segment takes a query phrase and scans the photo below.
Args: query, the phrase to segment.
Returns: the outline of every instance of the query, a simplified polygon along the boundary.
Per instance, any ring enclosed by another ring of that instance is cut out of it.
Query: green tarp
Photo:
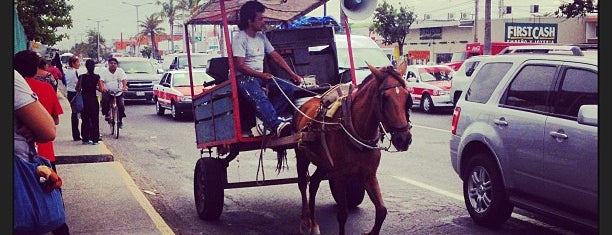
[[[26,37],[24,29],[19,19],[18,14],[16,9],[14,9],[14,54],[20,51],[28,49],[27,48],[27,37]]]

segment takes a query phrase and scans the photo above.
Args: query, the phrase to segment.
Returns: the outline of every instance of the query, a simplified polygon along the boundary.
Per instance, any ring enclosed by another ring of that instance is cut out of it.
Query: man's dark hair
[[[241,6],[239,14],[239,21],[238,26],[240,30],[245,30],[248,26],[249,20],[253,22],[255,18],[257,13],[262,13],[265,11],[266,7],[261,3],[257,1],[249,1],[245,3],[245,4]]]
[[[113,61],[118,64],[119,64],[118,60],[116,58],[112,57],[113,58],[109,58],[107,61],[107,63]]]
[[[36,52],[29,50],[24,50],[15,54],[14,59],[14,66],[15,70],[21,74],[25,78],[30,78],[35,76],[37,72],[39,62],[41,58]]]

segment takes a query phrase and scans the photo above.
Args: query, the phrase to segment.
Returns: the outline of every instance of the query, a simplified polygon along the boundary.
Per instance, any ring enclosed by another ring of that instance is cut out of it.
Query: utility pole
[[[88,18],[88,20],[93,21],[97,23],[97,48],[96,61],[99,62],[101,57],[100,56],[100,22],[108,21],[107,19],[103,20],[95,20]]]
[[[492,54],[491,53],[491,0],[485,0],[485,15],[484,36],[484,50],[483,54],[488,55]]]
[[[479,4],[479,0],[475,0],[475,11],[474,15],[473,32],[473,42],[478,42],[478,23],[477,25],[479,15],[478,14]]]
[[[128,5],[133,6],[136,8],[136,30],[134,36],[134,38],[136,41],[135,45],[136,45],[137,45],[139,40],[136,38],[138,38],[137,36],[139,32],[138,27],[139,17],[138,8],[141,6],[145,5],[154,4],[151,2],[140,4],[134,4],[128,3],[124,1],[124,2],[121,3]],[[134,55],[136,55],[137,51],[137,50],[136,46],[134,48]],[[154,43],[153,41],[152,43]],[[139,45],[138,46],[139,48]]]

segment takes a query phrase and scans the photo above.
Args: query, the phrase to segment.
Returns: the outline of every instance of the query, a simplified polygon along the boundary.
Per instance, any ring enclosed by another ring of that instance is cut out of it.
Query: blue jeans
[[[245,100],[254,107],[256,117],[261,120],[266,128],[273,131],[283,120],[279,118],[279,113],[283,113],[288,112],[289,102],[285,96],[286,95],[290,100],[297,88],[288,81],[281,79],[275,79],[285,95],[283,95],[274,81],[265,81],[259,78],[243,75],[242,75],[237,78],[238,83],[237,85],[240,97]],[[264,91],[263,87],[268,87],[268,94]]]

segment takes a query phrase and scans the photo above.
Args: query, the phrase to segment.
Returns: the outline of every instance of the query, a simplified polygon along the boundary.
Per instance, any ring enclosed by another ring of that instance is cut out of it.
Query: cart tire
[[[347,198],[347,207],[349,210],[357,208],[362,202],[364,198],[365,194],[365,189],[362,182],[356,177],[352,177],[348,185]],[[338,194],[334,189],[332,180],[328,180],[329,182],[330,189],[333,197],[336,202],[338,201],[337,197],[341,196],[336,194]]]
[[[196,209],[200,219],[205,220],[218,220],[223,210],[224,192],[224,186],[227,181],[227,173],[226,168],[219,159],[205,157],[207,158],[200,158],[197,162],[194,173],[194,194]]]

